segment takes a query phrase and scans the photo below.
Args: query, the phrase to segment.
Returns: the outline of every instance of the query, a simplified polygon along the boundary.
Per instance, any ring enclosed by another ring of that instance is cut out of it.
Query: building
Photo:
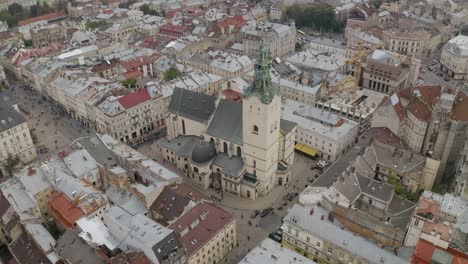
[[[186,253],[174,231],[163,226],[141,214],[132,215],[117,206],[112,206],[105,212],[103,222],[109,231],[114,237],[118,243],[118,247],[124,252],[137,248],[142,251],[151,262],[157,264],[183,264],[187,262]]]
[[[198,68],[206,72],[228,79],[244,76],[245,75],[253,70],[253,62],[249,57],[245,55],[239,56],[227,53],[221,50],[210,51],[206,51],[200,50],[192,56],[191,55],[190,59],[185,63],[193,67]]]
[[[77,263],[82,262],[92,264],[102,264],[106,263],[106,262],[101,254],[98,249],[94,248],[87,244],[84,240],[71,230],[66,230],[63,234],[57,241],[56,250],[60,256],[61,260],[66,263]]]
[[[440,58],[441,70],[446,73],[451,77],[457,80],[462,80],[468,73],[468,36],[459,35],[447,42],[442,49],[442,53]]]
[[[466,200],[468,200],[468,139],[465,139],[464,145],[459,154],[457,161],[455,170],[456,172],[455,178],[453,184],[454,191],[452,193]]]
[[[300,203],[306,206],[312,206],[319,205],[324,208],[346,228],[352,232],[376,243],[383,247],[401,247],[404,243],[407,230],[415,204],[395,194],[394,187],[387,183],[373,179],[374,173],[360,166],[355,161],[344,171],[334,173],[335,179],[331,184],[318,181],[304,190],[299,199]],[[315,223],[310,220],[309,223]]]
[[[468,226],[466,221],[468,218],[468,201],[451,194],[440,195],[429,191],[425,191],[420,198],[416,208],[413,213],[411,221],[405,241],[405,245],[410,246],[416,246],[411,263],[419,263],[424,264],[439,261],[438,263],[465,263],[468,258],[468,248],[466,241],[468,234]]]
[[[396,13],[400,13],[402,8],[402,2],[400,1],[391,1],[387,0],[389,1],[383,1],[380,7],[380,9],[388,10],[388,11]]]
[[[24,8],[27,9],[31,7],[32,6],[37,4],[37,1],[35,0],[1,0],[0,3],[0,10],[7,10],[9,5],[16,3],[20,5]]]
[[[47,258],[46,253],[42,252],[39,246],[35,242],[32,237],[25,232],[23,232],[17,239],[8,245],[9,250],[13,256],[13,260],[18,264],[37,263],[51,264],[52,262]]]
[[[280,138],[280,110],[281,104],[278,90],[271,81],[270,72],[271,64],[268,49],[263,47],[256,62],[253,85],[245,92],[242,104],[183,89],[175,89],[169,107],[169,114],[166,120],[168,136],[166,140],[161,141],[160,146],[164,158],[173,163],[186,174],[188,178],[204,188],[212,186],[237,195],[253,199],[268,194],[276,184],[283,185],[290,181],[290,167],[293,163],[293,148],[291,142],[283,144],[281,140],[294,138],[288,135]],[[288,146],[279,153],[280,144]],[[294,133],[295,129],[288,132]]]
[[[52,43],[63,43],[67,38],[65,27],[59,24],[48,24],[41,26],[32,28],[30,31],[32,43],[35,48],[47,47]]]
[[[223,258],[237,245],[237,236],[236,221],[234,216],[216,205],[209,202],[201,202],[193,207],[167,227],[173,230],[176,234],[187,254],[188,264],[207,263],[223,263]]]
[[[334,161],[349,150],[355,144],[359,131],[359,127],[357,123],[343,118],[330,112],[326,112],[322,109],[311,106],[304,105],[291,100],[286,100],[282,106],[282,119],[292,122],[297,124],[297,128],[295,141],[296,143],[295,148],[305,154],[312,156],[318,155],[320,158],[331,161]]]
[[[33,198],[34,198],[41,212],[44,219],[49,219],[50,215],[48,211],[48,204],[49,200],[52,196],[52,192],[54,191],[54,187],[52,183],[47,174],[43,172],[42,168],[38,166],[30,166],[23,169],[19,172],[15,173],[15,177],[19,180],[24,187],[27,193]]]
[[[372,90],[388,94],[398,91],[405,88],[409,85],[409,66],[392,54],[382,50],[376,50],[368,56],[366,64],[362,72],[362,87]]]
[[[255,248],[251,249],[247,255],[238,263],[241,264],[280,264],[284,263],[295,264],[310,264],[317,263],[307,258],[288,248],[284,247],[279,243],[270,239],[271,238],[266,238],[258,244]]]
[[[444,174],[448,176],[455,173],[456,164],[459,154],[463,147],[468,119],[466,113],[467,102],[465,93],[461,90],[453,94],[453,91],[443,89],[439,86],[422,86],[420,87],[410,87],[394,94],[385,101],[374,114],[372,121],[372,127],[386,127],[401,138],[409,148],[416,152],[429,155],[433,159],[440,160],[440,165],[435,183],[439,183],[442,179]]]
[[[241,30],[241,38],[245,54],[254,58],[258,51],[263,45],[270,50],[271,56],[272,58],[283,57],[290,55],[295,51],[296,35],[296,29],[294,24],[288,26],[288,25],[267,22],[253,21],[249,21]]]
[[[0,171],[2,175],[8,175],[9,172],[5,165],[9,156],[13,158],[18,158],[21,163],[24,164],[28,163],[35,159],[37,155],[26,119],[17,111],[7,105],[2,105],[0,108],[0,133],[1,137],[0,142],[0,162],[2,166]]]
[[[382,248],[376,244],[344,228],[338,217],[319,206],[307,207],[295,204],[288,212],[283,221],[283,243],[284,247],[289,248],[298,252],[302,255],[311,259],[319,263],[388,263],[392,264],[409,263],[408,260],[398,256],[395,253]]]
[[[345,34],[346,38],[356,31],[366,31],[370,28],[378,26],[379,20],[379,13],[377,9],[371,4],[366,2],[358,5],[351,9],[348,13],[346,23]]]
[[[382,31],[382,36],[385,47],[389,51],[420,59],[426,57],[426,53],[427,47],[431,38],[431,34],[423,29],[412,31],[404,30],[406,31],[398,30],[386,30]]]
[[[332,72],[339,72],[344,73],[346,70],[346,57],[340,53],[334,54],[336,53],[325,51],[319,51],[312,49],[309,49],[299,52],[298,52],[287,58],[287,62],[291,63],[296,66],[302,70],[307,71],[314,71],[323,72],[325,76]]]
[[[406,150],[404,146],[397,136],[386,128],[371,128],[363,135],[368,139],[372,138],[372,134],[379,134],[370,146],[368,146],[362,155],[356,159],[355,166],[360,168],[360,170],[369,172],[367,176],[387,182],[393,177],[405,187],[409,191],[415,193],[421,190],[431,190],[434,184],[439,168],[440,162],[429,157],[425,157],[419,154]],[[393,138],[399,143],[388,143],[381,140]],[[372,130],[380,130],[378,132]]]

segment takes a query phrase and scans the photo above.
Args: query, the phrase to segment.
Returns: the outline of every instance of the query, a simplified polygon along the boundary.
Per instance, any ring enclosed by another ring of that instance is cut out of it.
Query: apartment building
[[[202,70],[206,72],[220,76],[226,79],[231,79],[236,77],[240,77],[252,71],[253,69],[253,61],[249,57],[245,55],[239,56],[227,53],[221,50],[217,50],[209,51],[200,50],[192,56],[189,60],[184,63],[191,66]]]
[[[32,28],[30,31],[32,43],[35,48],[39,48],[46,47],[52,43],[56,43],[59,44],[65,41],[67,37],[65,27],[59,24],[48,24],[46,25],[40,26]]]
[[[44,172],[40,166],[30,166],[23,169],[19,172],[15,173],[15,177],[19,180],[24,187],[26,192],[33,198],[34,198],[44,219],[49,219],[50,215],[48,209],[48,203],[54,190],[52,182]]]
[[[410,67],[392,54],[382,50],[375,50],[372,54],[367,57],[367,63],[362,72],[362,87],[372,90],[388,94],[398,91],[407,87],[409,83],[409,73]]]
[[[387,50],[408,56],[414,57],[420,59],[426,57],[426,50],[428,45],[431,38],[431,34],[423,29],[418,30],[385,30],[382,32],[382,36],[385,47]]]
[[[237,244],[237,236],[236,221],[233,215],[214,204],[209,202],[200,202],[167,227],[173,230],[176,234],[187,254],[188,264],[198,264],[223,263],[225,255],[229,253]]]
[[[294,24],[288,25],[267,22],[253,21],[248,21],[246,25],[241,28],[241,38],[245,54],[251,57],[255,57],[257,54],[261,46],[265,46],[269,49],[272,58],[283,57],[290,55],[295,51],[296,35],[296,29]]]
[[[443,47],[440,59],[441,70],[446,73],[451,77],[457,80],[462,80],[468,73],[468,36],[459,35],[447,42]]]
[[[312,106],[303,104],[287,99],[282,106],[282,119],[297,123],[297,128],[295,140],[297,148],[300,152],[303,145],[307,146],[306,154],[313,156],[317,155],[326,160],[334,161],[348,150],[355,144],[359,131],[359,126],[357,122],[351,121],[343,118],[337,115]]]
[[[409,261],[397,255],[393,252],[389,251],[366,239],[344,228],[332,213],[319,206],[305,207],[301,205],[295,204],[288,212],[283,221],[283,238],[282,245],[298,252],[302,255],[319,263],[328,263],[332,264],[339,263],[363,264],[378,263],[394,264],[409,263]]]
[[[34,145],[26,119],[19,113],[11,107],[7,105],[2,105],[0,108],[0,152],[1,174],[5,176],[8,174],[5,165],[9,156],[16,157],[24,164],[25,164],[35,159],[37,155],[35,146]]]

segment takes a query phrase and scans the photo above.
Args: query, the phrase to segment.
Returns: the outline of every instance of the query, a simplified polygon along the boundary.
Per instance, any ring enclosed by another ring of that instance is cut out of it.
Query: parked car
[[[257,217],[260,213],[258,210],[256,210],[251,214],[250,218],[251,216],[252,219]]]
[[[49,150],[49,149],[45,147],[42,148],[41,147],[38,151],[40,152],[39,153],[43,154],[47,154]]]
[[[270,233],[268,237],[273,240],[279,243],[283,242],[282,241],[282,237],[279,236],[275,233]]]
[[[260,213],[260,217],[262,217],[262,218],[269,214],[271,212],[271,208],[269,208],[262,210],[262,212]]]
[[[329,162],[324,160],[320,160],[317,164],[318,167],[323,168],[327,167],[329,164]]]

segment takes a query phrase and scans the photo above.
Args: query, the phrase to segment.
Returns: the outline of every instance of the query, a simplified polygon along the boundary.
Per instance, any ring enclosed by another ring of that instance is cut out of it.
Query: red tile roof
[[[118,99],[119,103],[125,108],[127,109],[144,102],[151,99],[151,98],[146,89],[139,89],[125,96]]]
[[[30,24],[41,21],[51,21],[56,20],[60,18],[65,17],[65,15],[64,11],[60,11],[58,12],[50,13],[35,17],[34,17],[19,21],[18,23],[20,26],[24,26]]]
[[[179,26],[171,24],[165,24],[159,28],[160,32],[162,30],[173,32],[184,33],[186,29],[184,26]]]
[[[401,147],[402,143],[401,139],[396,135],[389,129],[386,127],[370,127],[363,135],[362,137],[370,141],[375,139],[384,144],[398,148]]]
[[[417,98],[412,98],[407,106],[407,110],[420,120],[426,122],[428,122],[430,118],[432,113],[429,107],[423,102]]]
[[[462,92],[459,92],[455,99],[455,100],[450,117],[452,120],[459,121],[468,121],[468,95]]]
[[[410,259],[411,264],[428,264],[432,263],[432,258],[436,249],[443,251],[453,256],[451,264],[468,264],[468,255],[458,252],[453,251],[455,250],[446,250],[442,248],[434,246],[432,243],[422,239],[419,239],[414,252]]]
[[[75,222],[85,214],[82,209],[75,205],[70,201],[68,199],[64,194],[60,193],[56,193],[49,201],[49,211],[54,217],[57,221],[61,223],[64,227],[69,228],[74,227]]]
[[[151,64],[154,62],[155,58],[151,57],[143,56],[139,56],[141,57],[136,57],[132,59],[125,61],[121,61],[120,63],[125,69],[129,71],[144,65]]]
[[[242,95],[239,93],[230,89],[227,89],[223,91],[223,93],[224,97],[228,100],[240,103],[242,102]]]
[[[440,100],[441,94],[441,90],[442,92],[441,86],[412,86],[414,87],[409,87],[400,91],[398,95],[408,100],[411,100],[411,98],[416,96],[415,94],[417,91],[420,95],[420,98],[427,104],[430,106],[437,104]]]
[[[134,78],[138,78],[140,75],[141,77],[141,73],[138,69],[134,69],[136,70],[132,70],[124,73],[122,75],[125,79]]]
[[[207,202],[203,202],[196,205],[170,225],[168,228],[175,231],[188,256],[190,256],[195,253],[214,237],[218,232],[222,230],[235,219],[233,215],[214,204]],[[186,228],[190,229],[185,235],[181,236],[181,231]],[[197,220],[200,220],[198,224],[192,228],[189,226]],[[206,218],[201,221],[201,215],[205,213],[207,212]]]

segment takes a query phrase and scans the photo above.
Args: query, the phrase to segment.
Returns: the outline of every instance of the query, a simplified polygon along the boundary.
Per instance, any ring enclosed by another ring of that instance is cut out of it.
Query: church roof
[[[223,99],[221,99],[218,105],[217,109],[211,122],[205,134],[225,140],[233,143],[239,145],[243,144],[242,108],[242,104],[235,102]]]
[[[204,94],[181,88],[175,88],[172,95],[171,101],[169,105],[169,112],[174,114],[194,120],[202,123],[208,121],[211,116],[216,109],[215,100],[216,102],[216,97]]]

